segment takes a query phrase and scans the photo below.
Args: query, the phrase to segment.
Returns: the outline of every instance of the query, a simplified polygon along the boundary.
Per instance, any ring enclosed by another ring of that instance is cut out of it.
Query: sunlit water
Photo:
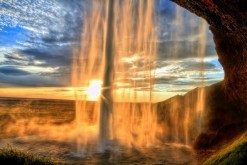
[[[93,136],[89,137],[89,142],[78,151],[78,130],[73,118],[74,112],[72,101],[57,101],[47,100],[35,101],[29,100],[14,102],[6,100],[2,105],[6,104],[5,107],[1,107],[1,113],[8,114],[4,116],[5,121],[1,120],[1,126],[4,130],[0,130],[0,147],[6,147],[7,145],[42,156],[48,157],[60,162],[68,164],[195,164],[197,161],[193,150],[190,145],[186,144],[184,131],[188,131],[189,137],[188,141],[191,142],[196,135],[197,131],[197,117],[196,108],[198,106],[191,101],[182,101],[178,99],[172,99],[159,104],[154,104],[153,107],[158,107],[163,114],[159,114],[159,123],[162,127],[163,133],[156,137],[157,143],[154,143],[149,146],[143,146],[133,143],[130,146],[121,144],[121,137],[117,140],[109,140],[104,152],[98,148],[98,139]],[[187,110],[182,111],[181,104],[189,104]],[[88,128],[92,136],[94,131],[94,126]],[[96,106],[96,103],[88,102],[91,107]],[[185,121],[189,121],[187,127],[183,126]],[[138,108],[142,108],[142,104],[136,104]],[[189,112],[189,118],[183,118]],[[123,107],[120,103],[118,106]],[[194,101],[197,102],[196,98]],[[189,97],[194,97],[190,95]],[[187,128],[187,130],[182,129]],[[129,138],[124,136],[124,138]]]
[[[80,51],[75,51],[73,66],[73,83],[76,88],[76,118],[78,133],[78,151],[83,150],[92,139],[97,139],[98,143],[98,148],[103,151],[108,149],[108,145],[110,141],[116,141],[121,145],[128,147],[149,147],[157,145],[157,141],[156,136],[162,132],[157,123],[157,116],[152,106],[152,89],[154,78],[154,60],[157,53],[156,43],[157,39],[154,7],[155,1],[145,1],[128,0],[120,1],[109,0],[105,1],[91,1],[91,9],[86,15],[82,35],[82,43]],[[102,90],[99,102],[96,106],[89,106],[87,100],[91,97],[85,94],[79,88],[83,86],[88,86],[94,80],[102,81]],[[138,101],[146,102],[142,104],[137,104]]]
[[[111,141],[115,141],[120,145],[130,148],[156,147],[160,145],[159,139],[162,135],[167,136],[171,136],[174,142],[189,145],[192,143],[193,138],[201,131],[204,101],[204,89],[200,88],[197,93],[197,106],[186,105],[185,109],[181,110],[179,100],[174,100],[167,113],[169,120],[163,124],[158,123],[157,110],[152,104],[152,95],[155,76],[155,57],[157,53],[157,36],[155,6],[155,1],[144,1],[128,0],[120,1],[108,0],[106,1],[92,1],[90,4],[90,11],[85,15],[82,37],[82,44],[79,50],[75,51],[73,63],[73,84],[76,88],[75,92],[76,100],[76,120],[78,153],[85,150],[86,145],[93,139],[97,141],[98,150],[104,151],[108,149]],[[99,103],[91,106],[86,100],[90,99],[90,95],[83,93],[83,89],[96,80],[102,83],[102,88],[101,95],[98,99]],[[180,9],[176,7],[176,16],[174,22],[174,31],[172,36],[175,41],[178,40],[182,32],[183,15]],[[199,39],[197,54],[203,59],[205,50],[206,24],[204,20],[198,33]],[[176,57],[176,52],[179,48],[175,42],[171,51]],[[203,78],[203,61],[202,59],[201,74]],[[188,104],[194,101],[187,98]],[[191,135],[192,128],[194,128],[194,133]],[[138,105],[138,101],[144,102]]]
[[[85,151],[79,155],[77,151],[77,145],[75,142],[67,141],[56,141],[55,139],[47,140],[47,137],[41,136],[27,136],[27,137],[7,139],[2,139],[0,143],[0,147],[7,146],[2,143],[8,144],[24,151],[30,152],[36,155],[43,156],[50,158],[55,161],[62,163],[69,164],[158,164],[162,164],[173,165],[171,164],[180,165],[190,164],[192,165],[196,163],[194,151],[190,147],[182,145],[171,143],[164,143],[162,147],[144,148],[138,148],[140,149],[132,148],[128,148],[123,146],[117,145],[112,144],[112,149],[107,150],[103,153],[96,150],[91,152]],[[96,145],[90,143],[87,145]]]
[[[72,79],[76,97],[75,112],[75,119],[66,124],[54,125],[36,118],[31,120],[26,117],[17,121],[7,128],[7,132],[18,134],[18,138],[1,139],[1,146],[8,144],[24,150],[51,157],[67,164],[195,164],[196,160],[191,145],[198,134],[202,131],[205,93],[204,89],[200,88],[195,92],[190,94],[182,101],[178,98],[171,98],[163,104],[153,104],[153,86],[155,78],[155,57],[157,53],[157,39],[156,18],[154,8],[154,1],[148,0],[144,1],[130,0],[118,1],[114,0],[98,1],[90,1],[89,10],[86,14],[81,38],[82,44],[79,48],[74,50],[73,63],[73,75]],[[206,25],[203,21],[198,32],[199,37],[197,53],[202,59],[201,74],[203,78],[203,55],[205,51]],[[177,8],[174,23],[174,29],[173,40],[179,40],[183,19],[182,12]],[[170,52],[175,56],[179,47],[175,42]],[[26,105],[16,107],[16,109],[27,110]],[[93,100],[97,102],[91,102],[86,100]]]

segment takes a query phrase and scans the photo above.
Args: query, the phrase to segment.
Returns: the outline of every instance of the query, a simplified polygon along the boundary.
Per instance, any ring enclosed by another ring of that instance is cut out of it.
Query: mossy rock
[[[224,148],[207,160],[204,164],[207,165],[246,165],[247,159],[247,131],[246,133],[236,140],[231,144],[225,148]]]

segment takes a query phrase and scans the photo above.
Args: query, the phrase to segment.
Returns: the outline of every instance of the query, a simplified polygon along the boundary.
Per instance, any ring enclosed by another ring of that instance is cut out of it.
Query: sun
[[[97,100],[99,97],[101,93],[101,89],[102,81],[98,80],[91,80],[90,83],[89,87],[86,89],[86,92],[89,97],[90,100]]]

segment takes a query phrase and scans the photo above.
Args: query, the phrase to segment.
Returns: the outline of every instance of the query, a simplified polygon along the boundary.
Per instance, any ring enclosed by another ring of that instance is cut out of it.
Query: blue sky
[[[73,47],[80,45],[80,38],[82,30],[83,20],[84,13],[88,10],[88,1],[83,0],[0,0],[0,88],[9,87],[44,87],[67,86],[71,86],[71,80],[70,76],[71,70],[71,60]],[[157,30],[159,37],[159,47],[157,61],[157,72],[155,89],[161,91],[176,91],[184,92],[200,85],[200,60],[198,56],[197,50],[199,46],[201,19],[182,8],[178,9],[176,5],[168,0],[157,0],[157,9],[158,21]],[[211,32],[207,27],[207,40],[204,63],[205,65],[205,73],[204,82],[208,85],[220,81],[224,75],[222,68],[217,59]],[[179,23],[174,20],[180,19]]]
[[[24,42],[29,38],[24,34],[28,33],[28,30],[22,28],[17,26],[15,27],[6,26],[2,27],[2,28],[0,32],[0,36],[1,38],[0,45],[3,47],[12,47],[14,45],[19,45],[19,43],[23,43]]]

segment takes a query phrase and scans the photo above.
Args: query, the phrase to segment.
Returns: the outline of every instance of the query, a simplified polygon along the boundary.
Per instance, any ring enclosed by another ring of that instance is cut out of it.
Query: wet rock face
[[[219,57],[219,61],[222,65],[225,73],[224,81],[218,85],[212,87],[207,93],[207,106],[205,119],[206,121],[205,126],[206,132],[197,138],[195,148],[206,148],[217,143],[224,141],[224,137],[228,137],[229,131],[236,130],[233,123],[246,123],[247,115],[247,4],[246,0],[171,0],[174,2],[201,17],[206,19],[214,36],[214,41],[216,46],[216,50]],[[240,129],[232,134],[236,135],[242,133],[244,129]],[[243,128],[247,128],[245,124],[244,124]]]
[[[224,81],[214,84],[206,88],[205,99],[206,103],[204,116],[205,116],[204,121],[204,127],[203,131],[196,139],[194,143],[194,148],[197,149],[213,148],[217,148],[221,146],[225,143],[232,140],[243,133],[243,132],[247,131],[247,106],[239,101],[233,101],[228,98],[224,88],[225,88]]]
[[[220,29],[226,32],[246,32],[247,28],[246,26],[247,22],[246,18],[247,14],[247,5],[246,0],[172,0],[172,1],[185,8],[199,16],[202,17],[207,20],[209,24],[215,28]]]
[[[210,25],[210,28],[213,33],[217,53],[219,57],[219,60],[223,67],[225,74],[224,83],[225,81],[225,91],[226,95],[230,100],[239,102],[247,104],[247,5],[246,0],[171,0],[179,5],[185,8],[199,16],[207,20]]]
[[[236,33],[229,33],[223,32],[212,27],[211,26],[211,31],[212,31],[214,35],[214,39],[216,46],[216,50],[219,57],[219,60],[223,67],[225,74],[224,80],[225,86],[225,91],[230,100],[239,102],[242,104],[247,104],[247,33],[244,35]]]

